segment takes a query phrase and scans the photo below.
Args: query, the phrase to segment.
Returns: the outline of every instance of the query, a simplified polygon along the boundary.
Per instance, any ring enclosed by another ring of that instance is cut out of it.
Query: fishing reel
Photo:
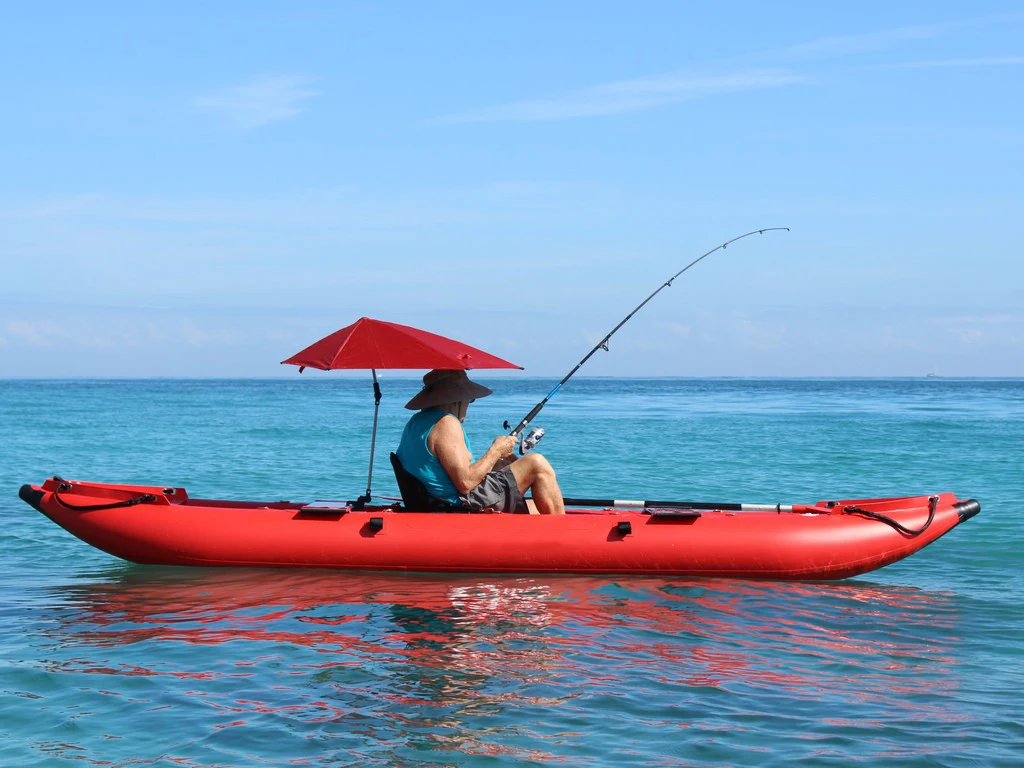
[[[533,427],[526,435],[522,437],[519,447],[519,454],[523,455],[534,448],[544,436],[545,432],[543,428]]]
[[[545,435],[545,429],[538,427],[533,427],[526,434],[521,437],[518,449],[520,455],[524,455],[535,447]],[[504,429],[511,429],[507,420],[504,423]]]

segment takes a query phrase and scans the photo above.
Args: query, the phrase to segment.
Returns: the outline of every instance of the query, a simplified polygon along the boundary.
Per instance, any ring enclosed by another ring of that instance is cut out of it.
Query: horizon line
[[[1002,375],[964,375],[928,373],[924,374],[884,374],[862,375],[828,374],[780,375],[765,374],[757,375],[719,374],[697,375],[593,375],[582,374],[572,377],[578,380],[899,380],[927,380],[931,379],[950,380],[1024,380],[1024,374]],[[107,382],[130,381],[271,381],[304,380],[296,376],[291,377],[279,375],[269,376],[167,376],[155,375],[133,376],[6,376],[0,376],[0,382],[51,382],[92,381]],[[516,376],[509,374],[498,374],[487,378],[517,381],[530,380],[560,380],[558,375],[536,375]],[[303,377],[311,381],[362,381],[354,376],[347,375],[328,378]],[[400,375],[388,378],[392,380],[421,381],[422,375]],[[487,369],[468,371],[475,374]]]

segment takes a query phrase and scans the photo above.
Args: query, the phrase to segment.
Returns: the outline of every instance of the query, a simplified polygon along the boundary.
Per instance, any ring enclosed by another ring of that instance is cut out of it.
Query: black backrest
[[[409,511],[448,511],[453,509],[452,505],[434,498],[429,493],[419,479],[404,469],[396,454],[392,451],[390,458],[405,508]]]
[[[393,452],[389,455],[405,508],[409,510],[426,510],[429,506],[429,495],[422,483],[414,476],[404,469],[396,454]]]

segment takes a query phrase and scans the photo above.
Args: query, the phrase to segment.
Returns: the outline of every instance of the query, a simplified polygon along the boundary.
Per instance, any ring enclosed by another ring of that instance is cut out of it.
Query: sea
[[[139,566],[119,560],[74,538],[18,499],[18,487],[56,475],[72,479],[185,487],[195,497],[258,500],[353,499],[367,489],[373,397],[371,379],[309,372],[299,377],[257,380],[1,380],[0,392],[0,766],[565,766],[1013,766],[1024,765],[1024,379],[659,379],[573,378],[534,421],[547,432],[537,449],[550,458],[566,496],[769,503],[951,492],[981,501],[982,513],[904,561],[853,579],[811,583],[647,576],[384,573]],[[551,390],[553,380],[488,377],[495,394],[471,405],[466,427],[477,454]],[[374,499],[398,494],[386,456],[397,444],[417,379],[384,375],[372,486]]]

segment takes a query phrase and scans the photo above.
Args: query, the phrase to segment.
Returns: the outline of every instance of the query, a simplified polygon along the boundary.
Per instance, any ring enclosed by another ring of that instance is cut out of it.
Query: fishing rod
[[[615,333],[662,290],[670,286],[677,278],[708,256],[719,250],[724,250],[732,243],[752,235],[772,231],[789,231],[789,227],[771,227],[752,231],[733,238],[708,251],[692,261],[660,286],[628,314],[596,345],[582,359],[519,423],[509,434],[514,437],[518,437],[538,414],[546,404],[579,369],[600,349],[609,351],[608,342]],[[543,429],[536,428],[520,443],[520,454],[534,447],[544,435]],[[511,428],[507,420],[504,424],[505,429]]]

